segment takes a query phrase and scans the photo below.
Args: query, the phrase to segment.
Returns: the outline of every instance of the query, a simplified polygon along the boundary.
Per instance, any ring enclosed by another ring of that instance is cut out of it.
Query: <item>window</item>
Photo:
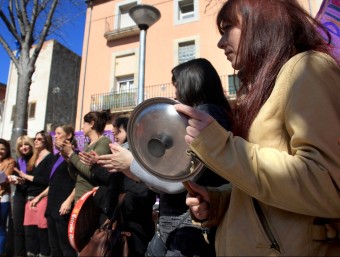
[[[135,89],[134,86],[134,80],[133,75],[129,75],[131,76],[128,76],[117,78],[117,89],[118,93],[124,93],[133,91]]]
[[[179,9],[179,13],[178,11],[179,16],[178,18],[179,20],[183,20],[188,19],[194,17],[194,4],[193,0],[184,0],[179,2],[178,1]]]
[[[116,9],[115,28],[116,30],[125,28],[133,26],[136,26],[135,22],[133,21],[129,15],[129,9],[134,6],[138,4],[137,3],[136,1],[124,1],[123,3],[119,4],[117,4]]]
[[[29,102],[28,111],[28,118],[33,118],[35,117],[36,103],[37,102],[31,102],[30,104]]]
[[[195,42],[193,39],[192,41],[182,42],[178,44],[178,63],[180,64],[195,58],[196,54],[196,51]]]
[[[200,37],[196,35],[195,35],[187,37],[176,39],[173,41],[173,46],[174,52],[173,56],[174,62],[174,66],[175,66],[181,63],[188,61],[192,59],[199,58],[200,56]]]
[[[175,0],[174,3],[174,16],[175,24],[178,24],[190,22],[198,20],[198,0]]]
[[[239,77],[238,79],[237,75],[228,75],[228,94],[231,95],[236,95],[237,90],[239,89],[240,84]]]
[[[35,118],[36,106],[36,102],[29,102],[28,105],[28,118]],[[14,117],[16,113],[16,105],[13,105],[12,110],[11,121],[14,121]]]

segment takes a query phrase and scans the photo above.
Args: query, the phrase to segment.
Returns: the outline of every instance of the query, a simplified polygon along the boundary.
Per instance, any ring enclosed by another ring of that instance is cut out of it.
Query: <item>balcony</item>
[[[114,91],[109,93],[97,94],[91,96],[90,111],[97,111],[110,109],[112,113],[125,112],[129,112],[133,110],[137,105],[137,94],[138,96],[137,88],[131,90],[121,91]],[[156,85],[146,86],[144,90],[145,100],[150,98],[159,97],[164,97],[174,99],[175,95],[175,87],[170,83],[165,84],[160,84]],[[225,94],[230,101],[233,101],[235,98],[235,94],[229,94],[228,83],[228,75],[220,76]],[[232,89],[229,91],[234,92]]]
[[[139,35],[140,31],[138,27],[127,14],[121,14],[119,15],[107,17],[105,19],[105,30],[104,37],[109,41],[115,40],[132,36]]]

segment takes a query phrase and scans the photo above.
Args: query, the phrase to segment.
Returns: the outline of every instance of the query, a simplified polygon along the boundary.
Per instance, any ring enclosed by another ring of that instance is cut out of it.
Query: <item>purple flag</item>
[[[339,61],[340,61],[340,0],[323,0],[323,2],[318,13],[317,12],[316,19],[318,20],[323,24],[330,33],[332,37],[331,45],[332,45],[334,57]]]
[[[83,131],[79,131],[75,132],[75,139],[77,142],[78,150],[81,151],[82,151],[86,143],[87,144],[89,142],[89,138],[86,137],[83,133]],[[114,142],[114,136],[111,130],[105,130],[103,133],[103,135],[107,137],[113,142]],[[52,137],[54,143],[55,137],[54,139],[55,134],[54,132],[50,132],[50,133]],[[58,153],[58,149],[54,149],[54,153]]]

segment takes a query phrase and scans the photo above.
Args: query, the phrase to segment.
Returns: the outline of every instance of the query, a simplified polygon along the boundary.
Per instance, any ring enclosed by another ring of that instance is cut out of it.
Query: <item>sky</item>
[[[82,3],[78,6],[74,6],[70,5],[66,6],[69,19],[68,20],[58,33],[60,35],[52,35],[47,39],[54,39],[77,54],[81,56],[82,52],[83,39],[85,22],[86,10],[86,6],[85,1],[79,1]],[[10,61],[9,57],[1,45],[0,46],[0,83],[7,84]],[[15,44],[12,43],[11,47],[15,48]],[[12,39],[8,42],[15,42]],[[3,25],[0,29],[2,30],[4,29]],[[3,30],[0,33],[3,34]]]

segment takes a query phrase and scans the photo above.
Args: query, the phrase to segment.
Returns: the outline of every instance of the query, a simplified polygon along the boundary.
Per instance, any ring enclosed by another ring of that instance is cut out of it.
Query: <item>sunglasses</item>
[[[43,138],[34,138],[34,141],[37,141],[35,140],[39,141],[43,141]]]

